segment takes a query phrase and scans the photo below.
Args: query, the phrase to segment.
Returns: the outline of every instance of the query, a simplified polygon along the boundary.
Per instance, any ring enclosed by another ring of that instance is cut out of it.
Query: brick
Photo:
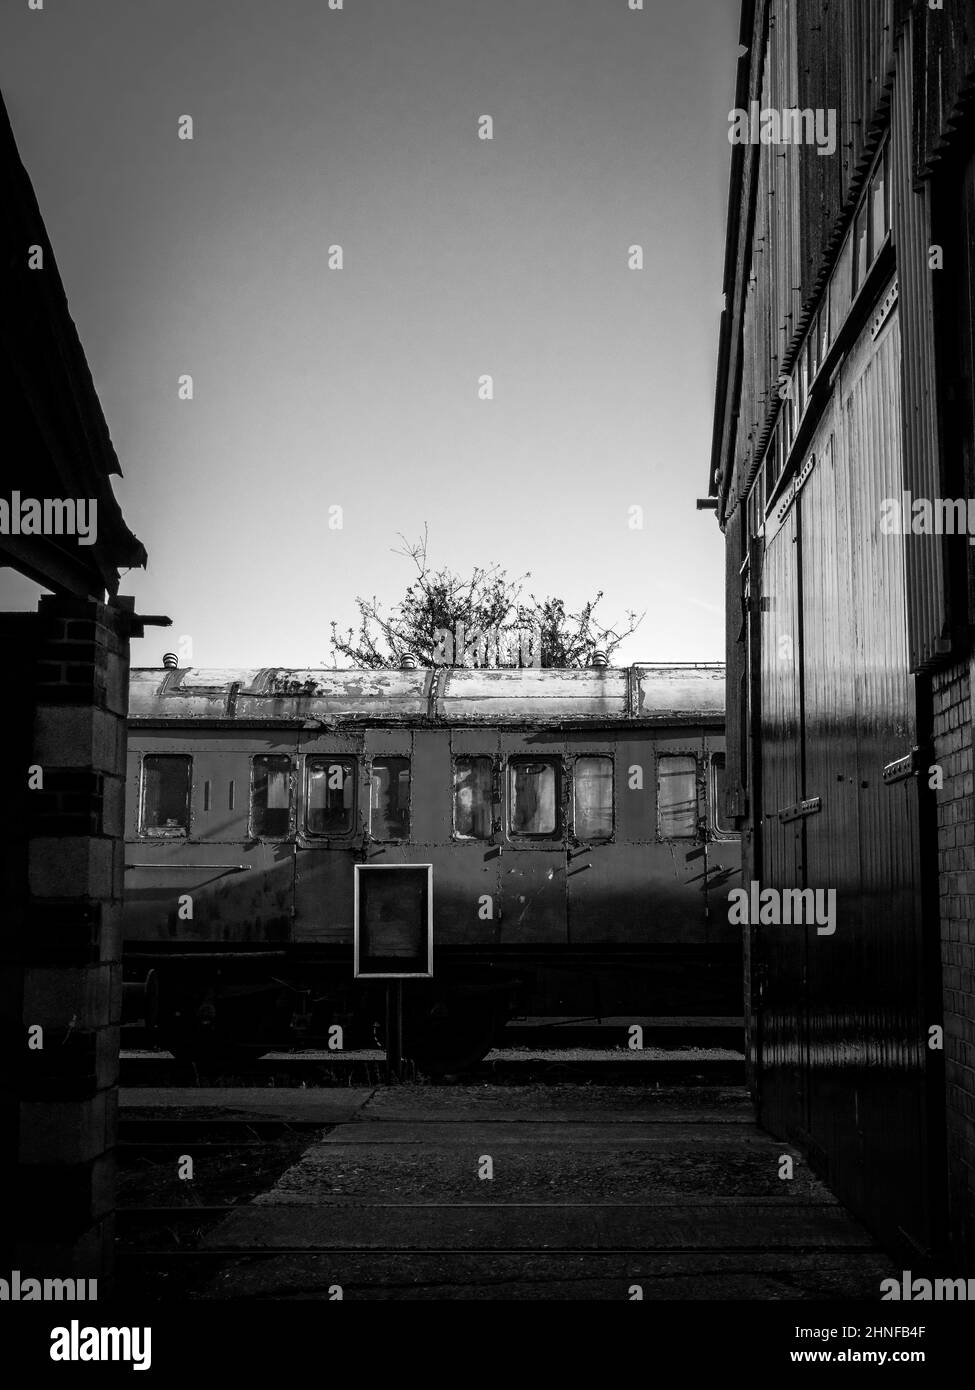
[[[106,679],[104,703],[107,710],[123,718],[127,716],[128,708],[129,662],[123,656],[111,656],[106,669]]]
[[[84,1163],[70,1166],[54,1164],[21,1164],[17,1172],[7,1180],[12,1184],[4,1189],[15,1196],[10,1205],[10,1228],[25,1235],[62,1239],[83,1234],[92,1224],[110,1213],[114,1205],[115,1175],[114,1153],[106,1153]]]
[[[89,1099],[70,1101],[27,1101],[21,1104],[20,1123],[20,1161],[25,1164],[83,1164],[114,1147],[117,1116],[117,1091],[99,1091]]]
[[[45,1046],[41,1051],[27,1048],[26,1029],[17,1033],[16,1048],[6,1042],[8,1084],[15,1084],[22,1099],[50,1102],[59,1101],[85,1101],[118,1084],[120,1028],[117,1024],[95,1030],[65,1029],[45,1029]]]
[[[102,950],[102,920],[105,908],[102,904],[75,900],[43,902],[36,900],[29,905],[26,926],[19,939],[19,960],[27,964],[67,967],[86,965],[104,959],[115,959],[119,956],[118,942],[113,940],[106,952]]]
[[[31,840],[29,847],[29,890],[37,898],[110,898],[121,892],[121,883],[116,884],[114,842],[110,840],[89,838],[72,839],[38,837]]]
[[[115,1221],[114,1214],[109,1214],[78,1233],[74,1240],[65,1239],[55,1232],[49,1232],[44,1240],[31,1235],[12,1243],[7,1270],[16,1268],[35,1277],[68,1277],[96,1279],[98,1302],[111,1298],[114,1263],[114,1241]]]
[[[104,777],[101,773],[86,769],[70,769],[58,768],[46,770],[43,787],[30,793],[26,802],[28,813],[28,831],[35,835],[100,835],[103,830]]]
[[[105,776],[103,780],[102,795],[102,818],[101,829],[103,834],[120,839],[124,839],[125,823],[125,782],[123,777]]]
[[[120,993],[121,965],[106,963],[72,969],[29,967],[24,974],[22,1018],[25,1027],[35,1023],[48,1027],[66,1026],[74,1017],[81,1028],[103,1027],[118,1020],[118,1014],[112,1017],[113,1006]]]
[[[37,709],[35,719],[33,761],[46,768],[89,768],[118,775],[125,775],[125,726],[119,716],[106,710],[74,707],[57,707],[41,704]]]

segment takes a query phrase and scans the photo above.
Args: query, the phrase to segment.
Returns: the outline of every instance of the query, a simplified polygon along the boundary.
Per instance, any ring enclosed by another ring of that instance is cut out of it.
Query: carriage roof
[[[639,664],[628,668],[536,669],[476,669],[460,668],[353,670],[142,668],[131,671],[129,718],[135,722],[249,724],[345,725],[358,723],[473,724],[649,723],[723,721],[725,704],[725,667],[721,664]]]

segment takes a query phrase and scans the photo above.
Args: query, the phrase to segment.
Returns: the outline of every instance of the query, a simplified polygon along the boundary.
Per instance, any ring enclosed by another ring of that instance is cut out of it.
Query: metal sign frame
[[[354,864],[354,978],[379,980],[424,979],[433,979],[433,863],[394,863],[390,864]],[[361,951],[360,910],[360,873],[394,872],[426,870],[426,969],[411,971],[374,971],[362,968],[364,962]]]

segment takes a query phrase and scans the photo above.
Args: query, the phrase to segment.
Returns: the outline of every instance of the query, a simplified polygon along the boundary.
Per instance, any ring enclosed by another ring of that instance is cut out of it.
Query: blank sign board
[[[390,865],[355,865],[354,973],[356,978],[431,978],[433,974],[433,889],[431,864],[394,864]]]

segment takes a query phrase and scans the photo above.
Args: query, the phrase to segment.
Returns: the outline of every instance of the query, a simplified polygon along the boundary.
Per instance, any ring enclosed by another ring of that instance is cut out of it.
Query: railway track
[[[677,1017],[639,1020],[541,1020],[508,1026],[502,1041],[481,1063],[448,1080],[455,1083],[513,1085],[577,1080],[663,1084],[740,1084],[744,1081],[743,1030],[742,1019]],[[282,1047],[243,1065],[238,1062],[219,1068],[178,1062],[166,1051],[145,1047],[146,1033],[133,1029],[124,1031],[120,1083],[130,1087],[204,1085],[284,1086],[377,1085],[387,1080],[385,1054],[379,1049],[337,1052],[322,1048]],[[423,1079],[407,1062],[404,1074],[409,1081]],[[638,1049],[630,1047],[634,1025],[641,1030]]]
[[[481,1064],[447,1080],[448,1084],[473,1085],[481,1083],[516,1086],[538,1083],[577,1082],[677,1085],[737,1085],[744,1081],[744,1058],[730,1050],[718,1052],[645,1053],[636,1059],[625,1055],[598,1058],[571,1055],[564,1051],[540,1050],[491,1056]],[[212,1071],[176,1062],[166,1054],[122,1054],[120,1078],[122,1087],[163,1088],[203,1085],[231,1088],[239,1086],[295,1087],[368,1086],[383,1084],[387,1075],[383,1053],[347,1054],[338,1059],[331,1053],[272,1054],[245,1068]],[[406,1081],[426,1080],[406,1067]]]

